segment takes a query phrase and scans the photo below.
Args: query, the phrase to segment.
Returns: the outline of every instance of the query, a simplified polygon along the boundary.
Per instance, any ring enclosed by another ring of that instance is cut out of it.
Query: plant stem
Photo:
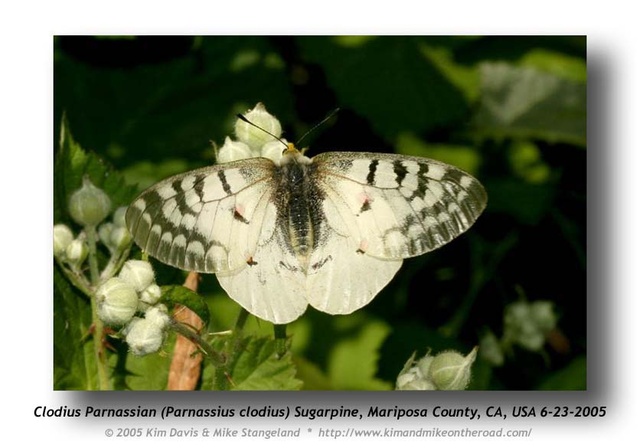
[[[225,357],[219,353],[206,341],[196,332],[192,328],[177,321],[172,320],[171,324],[171,328],[198,346],[210,360],[214,365],[217,368],[225,363]]]
[[[112,254],[109,261],[103,270],[101,274],[101,281],[105,281],[114,276],[116,272],[118,272],[128,258],[131,247],[131,244],[123,250],[118,250]]]
[[[178,321],[172,320],[170,325],[172,329],[199,347],[200,349],[213,365],[215,370],[214,379],[214,390],[228,390],[228,385],[226,371],[224,370],[224,366],[227,360],[226,356],[217,352],[210,344],[201,337],[199,333],[195,331],[190,327]]]
[[[91,285],[83,275],[76,269],[69,266],[62,261],[56,259],[57,264],[63,272],[68,280],[77,288],[89,298],[92,294],[92,289]]]
[[[242,331],[247,319],[249,315],[248,311],[246,309],[242,308],[241,308],[240,312],[236,321],[234,332],[236,334],[241,334]]]
[[[286,324],[284,325],[274,325],[274,335],[275,339],[277,356],[280,358],[285,355],[287,350],[286,343],[287,336],[286,333]]]
[[[88,226],[84,228],[87,235],[87,242],[89,250],[88,258],[89,262],[91,284],[95,287],[97,287],[100,280],[99,270],[97,256],[97,250],[96,246],[98,237],[95,226]]]
[[[457,307],[456,312],[448,322],[439,329],[444,336],[455,338],[458,334],[471,314],[473,306],[478,295],[481,289],[493,276],[496,269],[499,264],[518,240],[518,235],[514,232],[507,235],[502,241],[494,247],[489,252],[482,241],[471,239],[474,245],[471,250],[472,258],[472,272],[471,279],[468,290],[461,304]],[[489,261],[484,260],[488,255],[491,257]]]
[[[99,386],[100,390],[111,390],[111,385],[109,379],[109,368],[105,350],[104,349],[104,326],[97,314],[97,301],[95,295],[95,291],[100,281],[100,276],[97,257],[97,250],[96,246],[97,240],[97,234],[95,226],[87,226],[85,229],[87,236],[89,266],[90,270],[91,292],[90,297],[92,314],[94,350],[94,354],[97,366]]]

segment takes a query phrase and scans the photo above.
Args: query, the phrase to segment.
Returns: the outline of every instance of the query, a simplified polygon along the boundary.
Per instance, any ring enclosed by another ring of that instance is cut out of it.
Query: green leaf
[[[294,357],[294,361],[297,369],[297,376],[303,383],[302,390],[332,390],[333,388],[330,380],[325,373],[316,365],[305,358],[299,357]]]
[[[507,154],[513,173],[519,178],[526,182],[533,184],[543,184],[549,180],[551,172],[549,167],[544,161],[536,144],[531,141],[526,141],[516,140],[511,143]]]
[[[574,57],[554,51],[542,49],[534,49],[524,55],[520,62],[524,66],[530,66],[546,72],[555,74],[557,76],[583,83],[587,81],[586,61],[582,58]]]
[[[586,357],[582,356],[575,359],[564,368],[551,374],[540,384],[539,389],[542,390],[587,390],[587,364]]]
[[[453,165],[471,174],[477,174],[482,160],[480,155],[476,149],[470,146],[445,144],[429,144],[410,133],[401,133],[396,142],[396,151],[400,154],[430,158]]]
[[[475,66],[470,66],[457,63],[451,49],[423,43],[420,47],[422,53],[442,72],[444,76],[461,91],[469,102],[477,100],[479,92],[479,75]]]
[[[135,163],[122,169],[121,172],[129,184],[136,184],[139,190],[143,190],[150,187],[161,179],[167,178],[173,175],[183,173],[189,171],[191,167],[187,161],[183,159],[169,159],[157,162],[143,161]]]
[[[351,329],[352,333],[351,337],[346,337],[336,345],[329,357],[328,364],[328,374],[334,389],[343,390],[391,390],[392,385],[376,378],[379,353],[382,344],[390,332],[390,327],[381,320],[372,320],[363,321],[356,319],[344,319],[343,323],[350,326],[358,320],[359,324]]]
[[[550,210],[556,195],[556,190],[551,184],[536,184],[528,183],[512,178],[500,178],[498,179],[491,179],[485,182],[485,186],[491,199],[488,206],[492,213],[504,213],[512,216],[521,222],[527,225],[536,225]]]
[[[106,154],[119,166],[123,167],[142,160],[148,160],[154,163],[170,158],[182,157],[192,165],[213,162],[212,141],[222,142],[224,136],[232,130],[236,112],[244,112],[260,100],[283,120],[293,115],[293,97],[284,64],[280,63],[269,38],[257,36],[213,36],[205,38],[195,38],[193,47],[179,57],[169,57],[154,64],[139,63],[124,69],[82,63],[66,54],[62,47],[57,48],[55,62],[55,105],[65,111],[79,141],[98,152]]]
[[[474,128],[477,135],[484,138],[493,138],[500,139],[509,137],[536,138],[554,142],[563,142],[586,146],[586,83],[565,79],[552,74],[531,68],[491,62],[480,64],[481,80],[481,92],[478,110],[474,118]]]
[[[121,360],[124,364],[124,369],[114,369],[114,375],[120,375],[120,388],[127,390],[165,390],[167,385],[170,366],[173,358],[162,351],[142,356],[136,356],[126,352],[127,348],[125,343],[124,353],[121,353]],[[170,337],[164,342],[164,347],[173,347],[175,342],[175,334],[170,333]]]
[[[299,37],[298,41],[306,58],[321,65],[324,69],[329,83],[335,91],[341,105],[350,107],[367,117],[375,129],[387,139],[392,139],[403,130],[422,132],[462,119],[468,111],[467,103],[463,94],[444,76],[440,70],[421,49],[422,39],[413,37],[381,37],[359,41],[355,46],[351,40],[347,45],[343,38],[312,37]]]
[[[213,345],[221,351],[226,351],[228,362],[218,372],[214,372],[210,365],[205,366],[203,373],[203,388],[207,388],[216,383],[212,378],[216,375],[220,376],[220,380],[231,390],[299,390],[303,383],[296,378],[296,369],[289,350],[283,357],[278,358],[276,343],[272,338],[252,336],[240,339],[232,338],[228,339],[220,338]]]
[[[198,294],[190,289],[183,286],[175,285],[171,285],[169,286],[162,286],[161,289],[162,293],[161,300],[169,305],[184,305],[198,315],[204,324],[203,328],[206,328],[209,322],[210,318],[209,308],[203,298]]]
[[[54,171],[54,223],[71,222],[67,210],[68,200],[72,193],[81,187],[83,176],[88,175],[92,183],[103,190],[109,195],[114,211],[117,207],[128,205],[135,195],[135,188],[127,185],[123,177],[103,160],[93,153],[85,151],[74,139],[69,128],[67,120],[63,118],[61,129],[59,150],[55,158]]]
[[[91,308],[88,299],[72,286],[56,266],[54,270],[54,338],[53,342],[54,366],[54,390],[99,390],[97,367],[93,351],[93,339],[90,333],[91,321]]]

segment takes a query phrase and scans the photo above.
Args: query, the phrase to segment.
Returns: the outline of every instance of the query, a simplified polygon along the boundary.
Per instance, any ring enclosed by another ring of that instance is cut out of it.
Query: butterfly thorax
[[[278,204],[278,228],[282,229],[283,246],[297,257],[303,269],[307,268],[310,254],[321,241],[323,217],[321,207],[323,194],[316,184],[313,174],[315,167],[310,159],[297,150],[291,153],[287,150],[275,172],[278,184],[275,196]]]

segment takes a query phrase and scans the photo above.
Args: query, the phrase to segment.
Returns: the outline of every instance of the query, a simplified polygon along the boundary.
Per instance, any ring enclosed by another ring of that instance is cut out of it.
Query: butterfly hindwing
[[[304,313],[308,305],[328,314],[348,314],[366,305],[393,277],[402,265],[402,260],[383,260],[372,257],[359,250],[356,241],[349,233],[336,233],[326,222],[318,229],[322,235],[320,242],[305,263],[292,252],[291,243],[281,228],[277,228],[271,239],[260,243],[254,255],[253,262],[237,272],[218,276],[218,280],[227,293],[251,313],[271,322],[284,323],[294,320]]]
[[[400,268],[403,260],[383,260],[370,256],[359,250],[357,241],[349,234],[345,235],[329,230],[331,236],[312,255],[306,279],[306,288],[309,304],[320,311],[331,314],[349,314],[369,303],[391,280]]]
[[[263,319],[276,323],[286,323],[294,320],[304,313],[308,304],[308,293],[306,285],[306,275],[297,258],[286,248],[289,244],[286,240],[281,229],[277,229],[272,233],[271,238],[260,241],[250,263],[246,264],[243,269],[233,273],[218,275],[218,281],[225,291],[237,302],[251,313]]]

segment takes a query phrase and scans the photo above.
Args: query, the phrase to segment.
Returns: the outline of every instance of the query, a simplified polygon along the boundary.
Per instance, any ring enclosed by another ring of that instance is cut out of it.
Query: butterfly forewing
[[[440,247],[465,231],[473,224],[486,205],[487,198],[483,186],[470,175],[454,167],[429,159],[389,154],[359,153],[325,153],[314,158],[314,163],[318,164],[319,180],[327,194],[326,216],[328,221],[340,232],[347,231],[357,238],[359,248],[371,256],[387,259],[401,259],[420,255]]]
[[[242,161],[200,169],[164,180],[145,191],[131,204],[126,215],[126,221],[136,243],[147,253],[165,263],[182,269],[208,273],[226,273],[240,270],[250,261],[261,239],[269,239],[275,228],[275,210],[271,199],[274,163],[266,159],[251,159],[251,163]]]

